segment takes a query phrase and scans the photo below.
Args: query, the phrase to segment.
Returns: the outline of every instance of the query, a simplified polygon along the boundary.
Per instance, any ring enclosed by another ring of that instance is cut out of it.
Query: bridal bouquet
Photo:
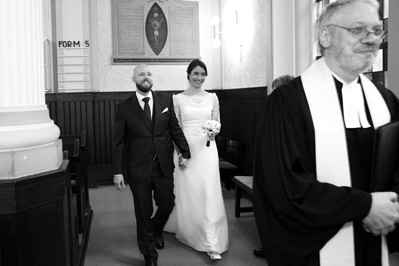
[[[210,144],[210,140],[214,140],[214,138],[220,131],[221,123],[215,120],[207,120],[206,122],[202,124],[202,128],[203,128],[208,137],[208,139],[206,145],[208,148]]]

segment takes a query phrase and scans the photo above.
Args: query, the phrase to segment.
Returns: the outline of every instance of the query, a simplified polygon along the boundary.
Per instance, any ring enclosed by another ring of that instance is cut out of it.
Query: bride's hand
[[[179,164],[180,169],[183,170],[187,168],[188,160],[189,159],[182,158],[182,162],[183,163]]]
[[[216,134],[209,134],[208,137],[208,139],[214,141],[215,139]]]
[[[183,170],[186,168],[187,168],[188,160],[189,159],[183,158],[183,157],[180,153],[178,163],[180,169]]]

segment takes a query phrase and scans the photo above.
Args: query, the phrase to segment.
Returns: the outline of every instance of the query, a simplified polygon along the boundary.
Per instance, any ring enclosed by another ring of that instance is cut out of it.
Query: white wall
[[[125,91],[136,90],[131,78],[135,65],[111,65],[112,49],[112,34],[111,11],[111,0],[98,0],[98,25],[99,79],[99,91]],[[209,74],[203,88],[208,90],[212,88],[212,57],[211,38],[213,34],[210,19],[211,19],[210,10],[210,1],[216,0],[199,0],[199,21],[200,56],[207,66]],[[188,86],[186,74],[187,65],[151,65],[153,73],[154,85],[153,90],[185,90]]]
[[[394,0],[389,2],[389,9],[388,28],[389,32],[388,39],[389,37],[388,54],[388,88],[391,90],[399,97],[399,43],[398,45],[399,37],[399,27],[396,26],[399,25],[399,1]]]
[[[273,53],[273,78],[283,75],[287,74],[294,75],[294,64],[295,60],[294,55],[295,41],[294,28],[294,1],[290,0],[273,0],[271,8],[272,8],[272,31]]]
[[[270,86],[273,79],[284,74],[299,75],[313,62],[315,55],[313,46],[314,38],[315,0],[214,0],[199,0],[200,50],[201,59],[207,64],[209,75],[204,85],[204,89],[228,89]],[[120,91],[135,90],[131,80],[132,71],[135,65],[111,65],[112,45],[111,0],[90,0],[90,41],[92,53],[92,86],[94,91]],[[187,65],[153,65],[154,78],[155,82],[154,89],[159,90],[185,90],[188,85],[185,72]],[[388,82],[389,88],[399,95],[399,47],[396,42],[399,38],[399,28],[391,26],[389,30],[390,45],[388,49],[389,57],[388,67],[389,71]],[[210,18],[216,14],[221,16],[221,30],[222,48],[215,50],[211,45],[214,33]],[[390,1],[389,25],[399,25],[399,1]],[[215,6],[221,10],[215,11]]]
[[[282,74],[298,75],[310,65],[312,55],[311,38],[311,21],[313,0],[294,1],[290,0],[199,0],[200,52],[201,58],[206,64],[208,68],[208,76],[203,89],[231,89],[270,86],[273,79]],[[91,16],[92,28],[97,34],[98,42],[91,40],[91,48],[98,58],[93,57],[93,87],[95,91],[125,91],[134,90],[135,87],[131,81],[132,72],[135,65],[111,65],[112,49],[111,0],[92,0]],[[155,90],[185,90],[188,86],[186,71],[187,65],[152,65]],[[221,15],[221,31],[222,47],[216,51],[211,44],[214,34],[210,18],[216,14]],[[220,5],[220,10],[216,12],[210,8],[216,5]]]
[[[272,30],[272,52],[273,58],[271,74],[267,84],[269,89],[274,78],[287,74],[297,76],[301,74],[313,61],[313,34],[314,28],[312,23],[313,11],[313,0],[303,0],[299,1],[285,0],[272,0],[271,6]]]
[[[313,31],[312,16],[313,0],[307,0],[296,1],[290,0],[253,0],[249,1],[231,0],[222,0],[223,48],[222,54],[223,60],[223,89],[229,89],[264,86],[271,87],[272,80],[279,76],[287,74],[298,76],[312,63],[313,53],[312,48]]]
[[[248,1],[234,0],[222,0],[222,27],[223,47],[222,51],[223,63],[223,89],[229,89],[266,86],[266,61],[270,59],[266,57],[268,45],[268,37],[266,28],[268,16],[264,16],[267,12],[267,1],[263,0],[252,0]]]
[[[314,25],[315,21],[314,19],[315,15],[313,14],[314,10],[313,5],[313,1],[309,0],[305,1],[304,0],[300,1],[294,1],[294,15],[295,19],[294,28],[295,26],[294,35],[295,42],[294,51],[295,57],[294,66],[294,70],[292,75],[297,76],[306,70],[314,60],[316,56],[313,51],[313,41],[315,38],[313,32],[315,27]]]
[[[201,59],[205,62],[208,68],[208,76],[203,89],[224,89],[266,86],[266,70],[267,60],[266,55],[270,47],[266,40],[271,38],[269,34],[265,34],[268,30],[266,21],[271,17],[266,15],[268,11],[267,6],[268,0],[199,0],[200,50]],[[131,80],[132,71],[135,65],[111,65],[112,49],[111,0],[97,0],[97,10],[92,10],[92,16],[98,16],[97,23],[92,23],[92,28],[98,31],[98,44],[93,43],[91,47],[94,53],[98,48],[98,70],[93,70],[93,78],[97,75],[99,82],[94,86],[94,90],[101,91],[122,91],[135,90]],[[154,77],[154,90],[183,90],[187,88],[188,84],[186,77],[186,72],[187,65],[152,65]],[[214,34],[210,18],[216,14],[210,9],[217,1],[221,1],[222,30],[223,46],[220,51],[216,51],[211,45]],[[235,10],[232,14],[230,8],[226,13],[222,8],[228,2],[234,2],[235,7],[239,9],[238,15],[240,31],[239,35],[234,27],[236,23]],[[215,71],[213,67],[219,67],[221,63],[223,71]],[[219,60],[215,56],[223,56],[223,59]],[[221,76],[214,77],[217,73]],[[233,22],[233,28],[229,24]]]

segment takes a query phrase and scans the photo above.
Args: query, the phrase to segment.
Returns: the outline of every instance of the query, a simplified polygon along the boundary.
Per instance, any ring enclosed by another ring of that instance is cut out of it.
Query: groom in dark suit
[[[164,245],[162,230],[174,206],[173,179],[174,164],[173,159],[174,143],[182,156],[180,160],[182,167],[186,166],[190,157],[189,147],[185,137],[179,125],[174,111],[172,97],[151,90],[153,84],[152,79],[152,73],[150,67],[146,65],[139,65],[134,69],[133,78],[137,88],[136,93],[118,105],[116,110],[114,130],[113,156],[114,174],[114,184],[120,191],[125,186],[122,170],[125,154],[127,161],[127,177],[133,194],[137,229],[138,245],[145,259],[146,265],[157,265],[158,254],[155,248],[162,249]],[[153,217],[153,197],[157,206],[157,211]]]

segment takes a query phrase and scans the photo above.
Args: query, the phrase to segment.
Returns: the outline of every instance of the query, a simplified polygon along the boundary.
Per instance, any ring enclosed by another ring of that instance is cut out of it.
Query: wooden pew
[[[82,265],[87,247],[93,212],[91,209],[88,190],[87,158],[86,151],[86,132],[82,130],[81,134],[61,135],[60,138],[63,142],[64,158],[69,160],[70,164],[71,188],[71,194],[69,202],[70,206],[70,247],[71,265]]]
[[[219,157],[219,169],[221,178],[225,184],[225,188],[229,190],[232,184],[231,181],[233,177],[238,174],[238,159],[240,148],[240,143],[234,140],[230,140],[219,135],[216,141],[217,141]]]
[[[250,212],[254,211],[252,206],[248,207],[241,207],[241,198],[245,198],[251,202],[252,204],[253,192],[253,176],[234,176],[233,181],[235,185],[235,217],[240,217],[241,212]]]
[[[78,227],[79,233],[83,233],[83,229],[87,220],[88,210],[90,210],[87,176],[86,147],[86,136],[85,131],[82,131],[81,134],[65,135],[61,135],[60,138],[63,142],[63,148],[64,152],[68,151],[69,155],[66,157],[70,160],[71,174],[71,178],[72,192],[76,194],[77,199],[78,221]]]
[[[68,195],[68,205],[69,227],[69,246],[70,244],[69,253],[70,257],[71,265],[76,265],[78,260],[79,242],[79,230],[78,207],[78,203],[76,189],[77,179],[79,179],[79,166],[78,162],[80,146],[79,142],[79,138],[68,137],[64,137],[64,139],[60,138],[62,139],[63,157],[64,160],[69,160],[70,172],[70,191]]]

